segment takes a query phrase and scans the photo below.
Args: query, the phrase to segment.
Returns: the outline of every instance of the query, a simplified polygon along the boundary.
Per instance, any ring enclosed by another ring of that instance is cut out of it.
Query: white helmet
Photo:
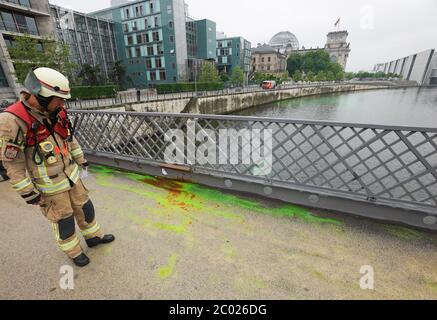
[[[42,67],[30,71],[27,76],[24,85],[29,90],[31,94],[47,98],[55,96],[65,99],[69,99],[71,98],[69,82],[68,78],[61,73],[51,68]]]

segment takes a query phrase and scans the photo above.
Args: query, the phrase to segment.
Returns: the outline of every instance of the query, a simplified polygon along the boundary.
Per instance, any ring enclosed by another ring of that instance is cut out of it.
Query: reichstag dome
[[[284,32],[280,32],[273,36],[269,43],[270,46],[276,49],[281,49],[289,51],[293,50],[299,50],[299,43],[297,38],[293,33],[286,31],[282,31]]]

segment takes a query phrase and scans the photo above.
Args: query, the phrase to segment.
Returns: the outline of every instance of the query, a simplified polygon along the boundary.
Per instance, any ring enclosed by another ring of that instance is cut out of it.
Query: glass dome
[[[293,33],[286,31],[284,32],[280,32],[278,33],[270,40],[269,45],[273,47],[282,47],[286,48],[287,47],[291,47],[293,51],[294,50],[298,50],[299,48],[299,43],[297,38]]]

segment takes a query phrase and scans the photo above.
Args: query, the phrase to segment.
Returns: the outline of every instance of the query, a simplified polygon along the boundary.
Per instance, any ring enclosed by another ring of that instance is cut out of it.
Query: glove
[[[32,205],[39,205],[41,201],[41,196],[40,193],[37,197],[29,201],[27,201],[27,204]]]
[[[88,169],[89,165],[88,162],[86,162],[82,164],[82,172],[81,179],[86,179],[88,176]]]

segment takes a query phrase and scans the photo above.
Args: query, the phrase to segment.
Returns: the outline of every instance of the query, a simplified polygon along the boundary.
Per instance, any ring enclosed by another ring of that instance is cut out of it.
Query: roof
[[[272,47],[266,44],[264,44],[262,45],[252,49],[252,53],[259,53],[263,54],[272,53],[277,53],[279,52]]]

